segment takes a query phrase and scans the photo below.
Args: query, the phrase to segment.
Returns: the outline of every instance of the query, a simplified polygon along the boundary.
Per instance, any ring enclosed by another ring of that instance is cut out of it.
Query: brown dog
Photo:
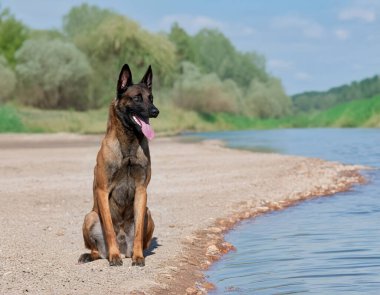
[[[83,227],[83,234],[85,245],[92,252],[82,254],[78,262],[83,263],[102,258],[108,258],[111,266],[122,265],[121,252],[132,259],[132,265],[145,266],[143,252],[150,244],[154,228],[154,223],[147,205],[147,189],[151,176],[151,163],[148,142],[147,138],[152,139],[155,134],[149,124],[149,118],[158,116],[159,110],[153,105],[152,86],[153,73],[150,66],[140,83],[133,84],[131,71],[127,64],[122,68],[117,85],[117,96],[109,108],[109,115],[106,133],[97,156],[97,161],[94,171],[94,178],[93,189],[94,203],[92,211],[85,216]]]

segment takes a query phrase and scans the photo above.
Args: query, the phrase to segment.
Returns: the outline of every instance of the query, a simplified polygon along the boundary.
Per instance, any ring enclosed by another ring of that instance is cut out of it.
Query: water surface
[[[335,294],[380,294],[380,129],[289,129],[284,130],[224,132],[204,133],[195,135],[199,138],[220,139],[231,147],[314,157],[346,163],[372,166],[378,169],[364,172],[370,184],[355,187],[349,192],[337,194],[332,197],[320,198],[308,201],[282,211],[272,213],[244,222],[225,236],[226,240],[235,245],[237,250],[226,255],[206,272],[206,277],[218,287],[214,294]]]

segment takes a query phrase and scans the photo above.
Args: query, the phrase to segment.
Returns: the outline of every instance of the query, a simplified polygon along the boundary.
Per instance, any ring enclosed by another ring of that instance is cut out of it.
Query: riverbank
[[[27,294],[108,294],[124,294],[130,292],[137,294],[178,294],[203,292],[209,285],[204,283],[201,271],[233,246],[223,242],[223,233],[243,219],[286,207],[305,199],[346,190],[352,185],[363,181],[357,171],[362,167],[342,165],[316,159],[270,154],[260,154],[223,148],[218,142],[190,143],[181,143],[171,138],[158,138],[151,143],[152,166],[152,179],[148,191],[148,204],[156,224],[152,249],[147,254],[145,268],[131,267],[131,259],[123,259],[124,265],[118,268],[110,268],[105,259],[82,265],[76,265],[77,257],[85,251],[81,234],[81,227],[84,215],[92,208],[92,171],[101,136],[57,135],[0,135],[0,202],[0,224],[2,231],[0,238],[0,293]]]
[[[155,131],[162,135],[172,135],[187,131],[193,131],[197,132],[206,131],[259,129],[290,128],[333,127],[380,127],[380,96],[376,96],[370,99],[357,100],[341,104],[326,110],[300,114],[293,114],[287,117],[262,119],[223,113],[203,114],[192,111],[184,110],[168,105],[159,105],[160,115],[154,122]],[[70,132],[84,134],[103,134],[105,130],[105,124],[108,114],[108,108],[105,108],[83,112],[71,110],[43,110],[27,107],[17,107],[10,105],[0,106],[0,132],[18,132],[45,133]]]

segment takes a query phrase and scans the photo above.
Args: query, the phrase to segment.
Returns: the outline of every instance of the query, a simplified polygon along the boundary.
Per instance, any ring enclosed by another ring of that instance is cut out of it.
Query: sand
[[[63,134],[50,135],[0,135],[0,294],[144,294],[203,294],[212,286],[204,282],[201,270],[233,247],[223,240],[223,233],[242,219],[289,206],[301,200],[349,189],[351,185],[363,181],[357,171],[362,167],[341,165],[316,159],[241,151],[224,148],[217,142],[193,143],[182,143],[174,138],[158,138],[151,142],[152,168],[152,179],[148,189],[148,204],[156,225],[152,247],[147,253],[145,267],[132,267],[130,259],[124,258],[122,267],[110,267],[105,259],[82,265],[77,264],[78,257],[85,251],[81,229],[84,216],[92,208],[92,187],[93,169],[101,137]]]

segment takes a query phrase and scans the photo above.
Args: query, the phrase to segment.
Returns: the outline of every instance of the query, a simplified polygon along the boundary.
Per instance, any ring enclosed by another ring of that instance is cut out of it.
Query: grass
[[[305,114],[276,119],[260,119],[222,113],[208,114],[201,114],[196,112],[179,109],[169,105],[160,106],[160,116],[156,119],[152,119],[152,124],[157,133],[164,135],[171,135],[186,131],[203,131],[226,130],[257,129],[290,128],[323,127],[380,127],[380,95],[369,99],[357,100],[339,105],[325,111]],[[6,105],[0,107],[0,132],[45,132],[49,133],[58,132],[67,132],[88,134],[105,132],[108,113],[108,108],[83,112],[68,110],[44,110]]]
[[[0,107],[0,132],[26,132],[26,128],[21,119],[16,109],[8,105],[7,105]]]

